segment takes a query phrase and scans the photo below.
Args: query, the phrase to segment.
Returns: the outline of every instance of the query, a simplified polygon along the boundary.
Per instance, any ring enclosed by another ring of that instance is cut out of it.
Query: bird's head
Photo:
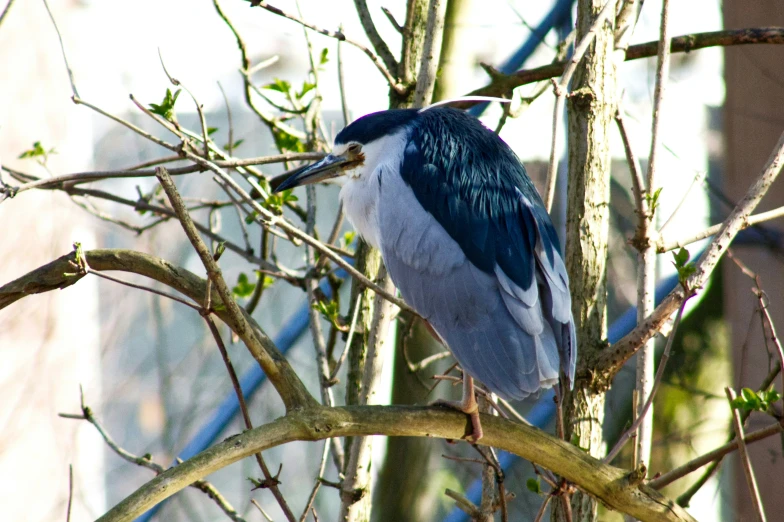
[[[276,188],[275,192],[344,176],[354,179],[360,179],[385,161],[391,160],[397,151],[402,151],[406,129],[414,120],[418,113],[416,109],[402,109],[383,111],[370,114],[358,119],[338,133],[331,153],[321,160],[295,172]]]

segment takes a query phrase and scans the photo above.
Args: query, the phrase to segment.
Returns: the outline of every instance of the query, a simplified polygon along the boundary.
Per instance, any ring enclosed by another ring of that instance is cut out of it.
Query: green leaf
[[[233,144],[227,144],[223,146],[223,149],[227,151],[231,149],[234,150],[238,148],[245,141],[243,137],[242,139],[235,140]]]
[[[277,280],[277,279],[267,275],[265,275],[263,279],[263,289],[266,289],[274,285],[274,284]]]
[[[334,325],[338,324],[339,313],[337,301],[332,300],[327,302],[322,301],[318,301],[314,303],[313,307],[327,320]]]
[[[249,282],[247,274],[246,275],[244,272],[239,274],[237,284],[232,288],[232,292],[235,297],[240,298],[246,298],[252,295],[255,289],[256,284]]]
[[[22,152],[18,157],[18,159],[30,159],[39,158],[39,164],[45,165],[48,160],[49,155],[57,154],[56,150],[52,148],[47,151],[42,145],[40,141],[33,142],[32,148]]]
[[[656,189],[653,194],[647,193],[646,192],[645,197],[647,202],[651,213],[655,212],[658,205],[658,200],[662,191],[663,187],[659,187],[661,188]]]
[[[741,409],[747,411],[752,411],[767,412],[772,404],[780,400],[781,396],[778,391],[774,389],[755,392],[749,388],[743,388],[739,396],[734,399],[731,403],[732,408],[737,409]]]
[[[690,254],[688,250],[684,248],[680,248],[677,252],[673,252],[673,259],[674,257],[673,265],[675,266],[678,273],[680,283],[685,286],[686,281],[690,276],[696,272],[696,264],[689,262],[690,258]]]
[[[207,135],[210,136],[219,130],[219,128],[215,127],[208,127],[207,130]]]
[[[177,90],[172,94],[171,90],[167,88],[163,101],[159,104],[155,104],[151,103],[149,106],[151,112],[160,116],[170,121],[173,117],[173,112],[176,101],[182,89]]]
[[[252,211],[251,213],[247,215],[244,219],[246,223],[246,224],[250,224],[254,223],[259,214],[255,211]]]
[[[218,261],[225,251],[226,247],[226,242],[224,241],[220,241],[217,246],[215,252],[213,255],[214,261]]]
[[[297,95],[297,99],[301,99],[309,92],[314,89],[316,85],[313,83],[308,82],[304,82],[301,90]]]
[[[356,232],[354,231],[348,231],[343,234],[342,240],[343,248],[346,248],[351,245],[354,241],[356,237]]]
[[[541,485],[539,480],[534,478],[529,478],[526,482],[527,489],[533,493],[537,494],[541,494],[542,490],[541,489]]]
[[[305,145],[297,137],[292,135],[277,128],[273,129],[273,138],[278,149],[282,152],[295,152],[297,153],[305,151]]]
[[[320,65],[324,65],[325,64],[329,61],[328,54],[328,48],[323,48],[320,55]]]
[[[272,83],[262,86],[262,88],[279,92],[286,94],[291,88],[290,82],[276,78],[275,78]]]
[[[675,267],[682,267],[686,265],[690,258],[690,254],[686,248],[680,248],[680,250],[676,252],[673,252],[674,261]]]

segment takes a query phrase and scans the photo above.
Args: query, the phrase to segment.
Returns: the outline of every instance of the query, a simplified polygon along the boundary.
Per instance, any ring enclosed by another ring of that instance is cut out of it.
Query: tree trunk
[[[580,358],[603,348],[606,337],[606,268],[609,221],[608,207],[611,157],[609,147],[614,112],[616,107],[616,69],[612,56],[614,41],[612,16],[609,21],[598,29],[593,43],[575,72],[568,104],[569,159],[568,166],[566,263],[572,294],[572,307],[576,324]],[[606,451],[602,435],[605,393],[585,381],[577,381],[572,393],[567,393],[564,399],[565,437],[598,458]],[[576,42],[582,40],[607,0],[579,0],[578,5]],[[577,492],[572,496],[572,521],[591,521],[596,519],[597,502],[587,495]],[[555,502],[552,520],[567,520],[562,503]]]

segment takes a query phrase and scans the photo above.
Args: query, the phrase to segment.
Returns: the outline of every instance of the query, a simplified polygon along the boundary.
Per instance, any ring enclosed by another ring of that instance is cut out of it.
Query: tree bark
[[[577,329],[579,357],[584,357],[602,349],[606,338],[606,269],[609,216],[608,208],[611,159],[609,145],[616,102],[616,67],[612,57],[614,45],[613,16],[609,21],[597,30],[595,39],[575,73],[568,103],[569,160],[568,165],[566,263],[572,295],[572,308]],[[605,452],[602,430],[604,415],[604,391],[583,380],[577,380],[573,391],[564,395],[565,437],[597,458]],[[579,0],[578,5],[576,41],[580,41],[604,6],[606,0]],[[597,500],[579,491],[572,496],[572,521],[596,520]],[[562,504],[556,501],[553,510],[552,520],[567,520]]]

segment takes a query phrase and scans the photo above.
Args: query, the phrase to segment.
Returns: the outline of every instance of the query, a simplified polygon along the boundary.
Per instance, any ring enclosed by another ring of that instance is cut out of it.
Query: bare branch
[[[651,407],[655,396],[661,382],[666,366],[678,326],[679,326],[682,318],[684,308],[687,301],[685,299],[681,304],[672,329],[669,336],[651,387],[651,391],[645,401],[643,406],[639,411],[633,424],[627,431],[623,433],[612,449],[602,461],[606,463],[611,462],[624,446],[627,441],[635,435]],[[646,459],[638,459],[644,463]],[[638,463],[639,462],[635,462],[635,467]]]
[[[663,115],[662,110],[670,66],[669,0],[663,0],[660,19],[660,29],[652,120],[652,129],[646,184],[642,191],[643,197],[653,202],[657,187],[657,172]],[[637,411],[637,432],[635,458],[633,468],[638,469],[641,463],[650,463],[653,432],[653,415],[647,417],[646,412],[651,407],[654,391],[654,364],[655,340],[651,338],[641,346],[637,357],[636,380],[637,402],[633,406]],[[637,316],[638,324],[654,311],[655,305],[656,275],[656,251],[651,238],[654,228],[655,206],[651,203],[647,213],[639,216],[640,223],[636,245],[638,250],[637,305]],[[678,323],[682,312],[684,300],[680,308]]]
[[[15,187],[14,195],[32,189],[43,189],[60,188],[65,184],[73,185],[109,179],[122,178],[152,177],[156,175],[155,169],[143,169],[139,168],[128,170],[92,171],[69,174],[49,178],[39,179],[33,176],[25,174],[25,176],[35,180]],[[296,161],[312,161],[322,159],[326,154],[319,152],[308,152],[306,153],[291,153],[243,159],[223,160],[215,160],[214,163],[221,168],[230,168]],[[180,175],[206,171],[205,167],[199,164],[180,167],[174,167],[168,170],[171,175]],[[16,172],[4,167],[2,168],[12,174]]]
[[[666,242],[661,237],[657,246],[657,251],[661,253],[680,248],[714,235],[720,231],[724,223],[719,223],[697,233],[675,240]],[[742,222],[740,230],[742,230],[760,223],[778,218],[784,216],[784,206],[772,210],[751,216]]]
[[[366,54],[388,82],[391,88],[401,95],[405,93],[405,88],[398,81],[377,55],[367,47],[360,43],[352,39],[347,38],[342,32],[325,29],[316,26],[305,21],[300,18],[271,5],[262,0],[250,0],[251,5],[255,7],[259,7],[275,14],[293,21],[320,34],[345,42],[357,48]]]
[[[47,0],[43,0],[44,5],[55,29],[57,34],[65,66],[66,67],[73,96],[78,97],[78,92],[75,84],[73,72],[68,61],[61,33],[55,19]],[[1,23],[11,5],[10,0],[0,19]]]
[[[725,392],[729,401],[738,444],[738,450],[742,466],[748,483],[749,491],[759,522],[765,522],[766,518],[763,507],[759,491],[745,443],[745,435],[742,421],[738,410],[731,405],[736,397],[735,393],[730,387],[726,387]]]
[[[263,344],[257,333],[251,326],[243,310],[233,298],[231,291],[223,278],[221,270],[199,235],[166,168],[158,167],[158,178],[172,205],[185,232],[201,260],[232,321],[234,331],[244,342],[280,395],[288,411],[317,403],[309,393],[288,364],[275,359],[280,355],[277,349],[271,350]]]
[[[675,469],[669,471],[648,482],[647,486],[658,490],[709,463],[717,461],[738,448],[738,441],[736,437],[733,441],[702,455]],[[771,436],[784,432],[784,425],[778,423],[745,435],[743,440],[747,445],[767,438]]]
[[[231,362],[230,357],[217,327],[208,310],[204,310],[202,314],[212,335],[216,342],[225,365],[238,401],[244,422],[247,429],[252,429],[253,427],[251,420],[238,377]],[[277,474],[274,478],[268,468],[262,456],[261,452],[254,453],[254,455],[265,479],[265,483],[267,487],[273,495],[280,507],[289,522],[295,522],[295,518],[288,504],[282,494],[278,485]]]
[[[383,61],[389,71],[397,71],[399,65],[386,43],[381,37],[377,30],[373,21],[365,0],[354,0],[355,7],[361,23],[367,36],[375,50]],[[383,11],[389,16],[388,11]]]
[[[16,0],[8,0],[5,7],[0,15],[0,25],[3,25],[2,24],[9,12],[11,8],[15,1]]]
[[[162,500],[182,489],[195,480],[259,451],[297,440],[313,441],[333,437],[382,435],[393,436],[423,436],[457,439],[464,435],[466,427],[465,415],[442,408],[365,406],[327,408],[317,407],[292,412],[264,426],[230,437],[150,481],[100,518],[101,522],[129,521]],[[572,445],[538,430],[490,415],[483,415],[484,443],[513,453],[552,470],[604,502],[607,506],[646,521],[694,521],[687,512],[645,485],[631,483],[627,471],[603,464]]]
[[[718,262],[748,218],[784,167],[784,132],[762,171],[747,192],[746,196],[737,205],[696,264],[696,271],[688,279],[686,283],[688,288],[696,290],[704,286]],[[646,341],[662,328],[672,314],[680,305],[685,296],[683,288],[678,287],[669,294],[654,311],[654,312],[613,346],[600,352],[597,357],[583,359],[578,370],[579,377],[591,379],[589,369],[602,380],[610,379],[637,350]]]
[[[124,460],[132,464],[149,469],[157,475],[164,473],[165,468],[151,460],[147,455],[140,457],[129,452],[117,444],[94,415],[92,409],[86,406],[82,395],[81,402],[82,413],[77,415],[60,413],[59,417],[64,418],[87,421],[94,426],[106,444],[113,452]],[[190,486],[201,491],[214,501],[223,512],[234,522],[245,522],[224,496],[209,482],[205,480],[195,480]],[[69,514],[70,512],[70,498],[69,500]]]
[[[672,38],[670,49],[672,53],[687,53],[695,50],[712,47],[723,47],[756,44],[784,44],[784,27],[764,27],[690,34]],[[568,62],[558,62],[537,68],[517,71],[511,75],[501,75],[493,78],[487,86],[471,91],[468,95],[500,96],[517,87],[560,76],[564,73]],[[634,60],[656,56],[658,51],[658,40],[646,43],[630,46],[626,54],[626,61]],[[474,103],[464,103],[462,107],[470,106]]]

